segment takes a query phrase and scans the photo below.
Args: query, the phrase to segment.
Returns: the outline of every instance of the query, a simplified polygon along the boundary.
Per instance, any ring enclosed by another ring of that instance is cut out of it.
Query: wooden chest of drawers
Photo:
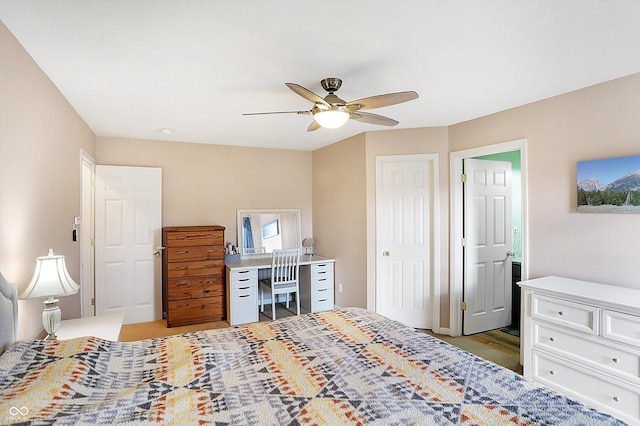
[[[224,226],[183,226],[181,227],[163,227],[163,244],[165,248],[163,255],[163,295],[168,327],[180,326],[225,319],[224,231]]]

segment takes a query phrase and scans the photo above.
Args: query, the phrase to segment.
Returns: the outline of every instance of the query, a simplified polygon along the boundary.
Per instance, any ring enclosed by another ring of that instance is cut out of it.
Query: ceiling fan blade
[[[379,95],[360,99],[352,102],[348,102],[346,106],[355,111],[369,109],[378,108],[405,102],[418,98],[418,94],[414,91],[407,91],[403,92],[399,92]]]
[[[372,124],[388,126],[394,126],[400,123],[393,119],[383,116],[376,114],[357,111],[352,113],[350,118],[356,120],[367,123]]]
[[[310,115],[312,111],[276,111],[272,112],[265,112],[245,113],[241,114],[244,115],[261,115],[280,114],[287,114],[294,113],[300,115]]]
[[[331,105],[318,95],[299,85],[294,83],[285,83],[287,87],[288,87],[297,94],[315,104],[318,103],[329,106]]]
[[[318,125],[318,122],[314,120],[307,129],[307,132],[311,132],[316,130],[320,128],[321,127],[319,123]]]

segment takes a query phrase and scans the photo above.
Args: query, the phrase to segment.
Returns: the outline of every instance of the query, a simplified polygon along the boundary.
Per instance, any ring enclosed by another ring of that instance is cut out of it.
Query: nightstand
[[[116,312],[107,314],[89,317],[67,320],[62,321],[56,333],[58,340],[64,340],[87,336],[93,336],[104,339],[114,341],[118,341],[120,337],[120,333],[124,317],[124,312]]]

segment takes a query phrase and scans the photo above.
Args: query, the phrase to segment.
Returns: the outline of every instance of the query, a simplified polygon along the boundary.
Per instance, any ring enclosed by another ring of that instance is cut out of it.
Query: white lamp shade
[[[78,284],[74,282],[68,273],[63,255],[54,255],[51,248],[48,255],[36,258],[36,267],[32,278],[28,286],[20,295],[20,299],[35,299],[69,295],[77,293],[80,290]]]
[[[314,116],[315,121],[321,126],[325,128],[333,129],[338,128],[345,124],[349,120],[350,114],[346,111],[342,110],[338,110],[332,109],[333,110],[320,111],[315,113]]]

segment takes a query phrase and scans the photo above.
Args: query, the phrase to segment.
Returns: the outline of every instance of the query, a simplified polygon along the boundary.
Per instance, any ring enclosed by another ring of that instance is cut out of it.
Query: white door
[[[377,247],[376,262],[376,312],[415,328],[431,329],[432,325],[432,306],[431,291],[434,284],[432,266],[433,248],[432,244],[433,222],[434,178],[433,160],[430,156],[415,155],[399,156],[377,157],[376,229]]]
[[[161,256],[154,256],[154,252],[161,244],[161,218],[162,170],[157,168],[107,166],[97,165],[96,173],[96,315],[117,311],[125,311],[124,324],[153,321],[162,318]]]
[[[76,238],[79,239],[80,245],[81,273],[81,317],[95,316],[95,252],[94,248],[95,234],[94,220],[95,216],[94,208],[95,204],[94,190],[95,172],[96,162],[90,155],[83,151],[81,154],[82,163],[81,196],[81,208],[80,225],[74,223],[74,230]],[[79,230],[79,237],[76,235]]]
[[[511,164],[507,162],[471,159],[465,159],[464,164],[464,172],[466,176],[464,187],[464,232],[465,238],[464,265],[464,297],[466,305],[463,315],[463,334],[471,334],[507,326],[511,323],[511,280],[512,274],[511,257],[513,253],[511,219],[512,212],[511,187]]]

